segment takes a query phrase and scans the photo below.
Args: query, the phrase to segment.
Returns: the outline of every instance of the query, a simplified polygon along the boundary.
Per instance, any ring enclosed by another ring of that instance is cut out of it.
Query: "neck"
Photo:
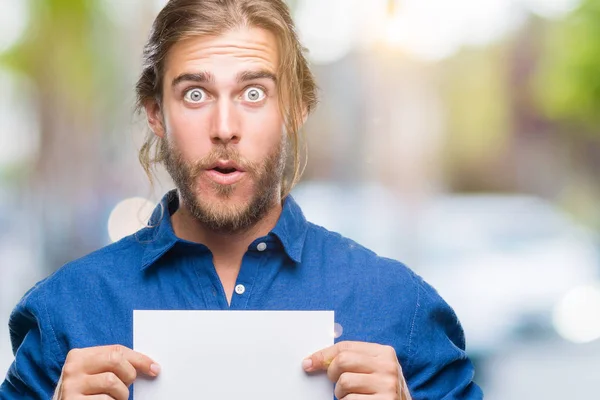
[[[213,255],[215,267],[218,269],[240,267],[241,261],[249,246],[255,239],[267,235],[276,225],[282,211],[282,203],[279,197],[265,216],[253,226],[246,231],[234,233],[230,233],[216,232],[207,228],[192,215],[180,197],[180,207],[171,218],[174,231],[176,236],[182,239],[193,242],[204,244],[210,249]]]

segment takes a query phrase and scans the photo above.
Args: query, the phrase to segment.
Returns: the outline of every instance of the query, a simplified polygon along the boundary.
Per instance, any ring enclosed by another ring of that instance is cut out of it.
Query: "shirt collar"
[[[179,207],[179,198],[176,190],[171,190],[164,196],[153,212],[150,218],[148,226],[136,234],[139,241],[146,245],[142,259],[141,269],[145,270],[152,265],[172,248],[180,239],[175,235],[171,221],[171,217]],[[308,224],[299,206],[291,196],[287,196],[284,202],[281,215],[276,225],[270,234],[278,238],[289,258],[297,263],[301,262],[304,245],[308,228]]]
[[[171,216],[177,209],[179,205],[178,195],[176,190],[171,190],[164,195],[161,201],[154,210],[148,222],[148,226],[136,234],[140,242],[146,245],[142,259],[142,270],[144,270],[153,264],[176,244],[178,239],[174,232],[171,222]]]
[[[304,215],[300,207],[290,194],[284,201],[282,212],[277,224],[271,232],[274,235],[280,240],[287,254],[294,262],[299,263],[302,261],[302,255],[308,228],[308,224]]]

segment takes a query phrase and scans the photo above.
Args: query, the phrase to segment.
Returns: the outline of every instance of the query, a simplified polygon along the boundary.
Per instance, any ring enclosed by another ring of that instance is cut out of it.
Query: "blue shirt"
[[[230,306],[212,261],[212,254],[206,246],[179,239],[174,233],[169,217],[179,208],[176,190],[167,193],[151,218],[149,226],[130,236],[66,265],[28,291],[12,313],[9,324],[15,359],[0,390],[0,400],[25,399],[50,399],[59,378],[67,353],[74,348],[116,344],[132,347],[133,309],[256,310],[334,310],[336,322],[343,326],[343,335],[336,340],[366,341],[394,346],[413,399],[482,399],[482,392],[473,382],[474,368],[465,353],[465,341],[462,328],[454,313],[433,288],[400,262],[380,257],[350,240],[306,221],[300,208],[291,197],[287,197],[277,224],[269,234],[254,241],[244,256],[236,284],[244,285],[243,294],[234,293]]]

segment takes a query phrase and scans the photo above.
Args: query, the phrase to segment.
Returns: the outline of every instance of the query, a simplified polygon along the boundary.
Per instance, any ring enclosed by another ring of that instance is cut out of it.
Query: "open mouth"
[[[232,167],[216,167],[211,169],[222,174],[229,174],[234,173],[238,171],[236,168]]]
[[[231,185],[236,183],[240,181],[244,176],[244,170],[240,168],[237,164],[231,161],[227,160],[221,160],[213,165],[207,170],[208,176],[212,181],[218,184],[225,185]]]

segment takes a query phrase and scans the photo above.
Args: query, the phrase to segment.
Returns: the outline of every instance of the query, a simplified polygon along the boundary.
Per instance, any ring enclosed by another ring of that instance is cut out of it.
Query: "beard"
[[[214,148],[208,155],[196,161],[192,162],[186,161],[178,148],[165,138],[162,142],[160,153],[166,169],[173,180],[188,211],[207,229],[220,234],[235,234],[245,232],[257,224],[268,212],[278,199],[286,162],[285,145],[285,139],[281,140],[279,145],[260,163],[251,162],[243,158],[236,149],[225,145]],[[229,160],[235,162],[246,174],[245,179],[251,178],[253,189],[253,196],[244,204],[238,204],[230,200],[239,184],[225,185],[210,181],[211,188],[217,195],[218,200],[208,200],[203,193],[196,190],[198,179],[202,173],[211,167],[219,160]]]

